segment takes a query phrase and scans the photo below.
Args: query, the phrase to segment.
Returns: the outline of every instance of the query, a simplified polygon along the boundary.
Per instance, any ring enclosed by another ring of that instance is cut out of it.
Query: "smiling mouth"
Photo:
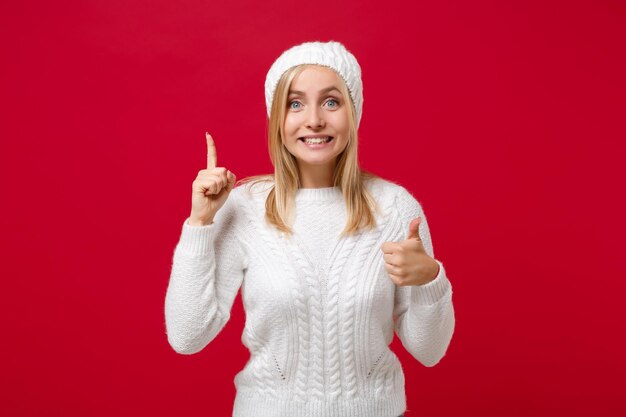
[[[297,139],[307,144],[322,144],[327,143],[333,140],[335,138],[331,136],[322,136],[318,137],[301,137]]]

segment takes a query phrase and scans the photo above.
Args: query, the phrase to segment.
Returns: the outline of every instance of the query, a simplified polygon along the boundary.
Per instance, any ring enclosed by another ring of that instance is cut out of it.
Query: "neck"
[[[300,164],[298,165],[301,186],[299,188],[325,188],[334,186],[333,181],[334,165],[312,165]]]

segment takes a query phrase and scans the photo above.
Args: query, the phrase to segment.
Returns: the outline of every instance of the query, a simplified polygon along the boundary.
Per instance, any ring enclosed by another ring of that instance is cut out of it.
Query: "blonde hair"
[[[293,66],[281,76],[276,88],[269,118],[268,137],[268,147],[275,174],[251,176],[238,182],[257,184],[263,182],[274,182],[265,202],[266,211],[265,218],[278,229],[289,234],[293,233],[291,226],[294,214],[295,194],[300,185],[299,173],[296,159],[283,144],[285,118],[289,88],[295,77],[311,64]],[[358,162],[357,148],[358,142],[355,108],[347,87],[341,76],[337,74],[342,95],[350,99],[344,100],[348,108],[349,133],[347,146],[338,157],[333,177],[333,186],[338,186],[343,194],[347,212],[347,221],[341,235],[344,236],[358,232],[361,227],[373,229],[376,225],[374,213],[377,209],[376,202],[365,187],[364,181],[378,176],[361,169]]]

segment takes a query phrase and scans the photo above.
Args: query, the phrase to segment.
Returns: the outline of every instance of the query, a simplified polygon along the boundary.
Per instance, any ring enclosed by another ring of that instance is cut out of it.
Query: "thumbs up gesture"
[[[199,171],[197,176],[192,185],[192,208],[189,221],[189,225],[199,226],[211,224],[216,213],[223,205],[234,186],[236,181],[236,176],[224,167],[217,167],[217,156],[215,144],[211,136],[207,131],[206,135],[207,151],[207,168]]]
[[[406,240],[399,242],[386,242],[381,245],[386,270],[389,276],[395,284],[400,286],[417,285],[422,285],[434,280],[439,272],[439,264],[431,257],[426,252],[419,234],[419,226],[421,222],[421,217],[417,217],[416,219],[412,220],[409,226],[409,232]]]

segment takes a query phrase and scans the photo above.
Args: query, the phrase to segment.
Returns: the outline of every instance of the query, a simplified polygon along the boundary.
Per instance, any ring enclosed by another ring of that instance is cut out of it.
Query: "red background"
[[[626,97],[626,5],[620,1],[504,1],[301,2],[107,1],[4,2],[0,7],[0,34],[2,38],[2,239],[0,414],[15,416],[230,415],[235,392],[233,378],[249,358],[240,340],[245,316],[238,296],[230,322],[216,340],[195,356],[177,355],[167,344],[163,310],[173,251],[190,206],[191,184],[206,160],[205,130],[215,137],[219,163],[243,177],[272,170],[266,150],[263,81],[270,64],[284,49],[306,40],[340,40],[357,56],[363,69],[364,113],[360,130],[362,167],[405,185],[425,207],[437,256],[445,264],[454,288],[457,328],[447,355],[435,368],[424,368],[404,350],[396,337],[392,346],[405,366],[408,416],[622,416],[625,370],[624,164]]]

